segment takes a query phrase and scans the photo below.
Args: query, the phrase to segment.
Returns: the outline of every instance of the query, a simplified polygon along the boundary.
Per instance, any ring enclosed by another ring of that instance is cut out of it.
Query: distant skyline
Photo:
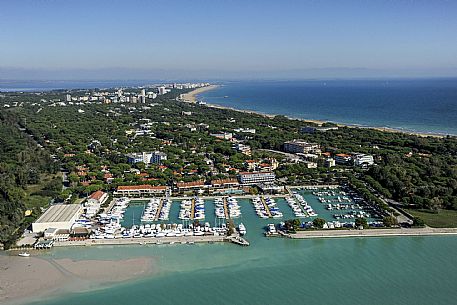
[[[0,0],[0,79],[33,80],[64,80],[183,79],[294,79],[307,78],[446,77],[457,76],[457,41],[455,37],[457,26],[457,1],[371,0],[324,1],[314,0],[293,1],[241,0],[148,1],[144,0],[118,1]]]

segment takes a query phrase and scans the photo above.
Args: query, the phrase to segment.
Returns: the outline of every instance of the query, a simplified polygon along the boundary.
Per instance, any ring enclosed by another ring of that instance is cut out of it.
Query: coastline
[[[325,238],[342,238],[365,237],[389,237],[412,236],[425,236],[448,235],[457,235],[457,228],[436,228],[426,227],[424,228],[396,228],[376,229],[354,230],[316,230],[300,231],[294,234],[285,234],[284,236],[294,239],[302,239]]]
[[[388,127],[381,127],[350,124],[341,123],[329,121],[313,119],[308,119],[293,117],[286,115],[281,115],[287,118],[292,120],[296,120],[304,122],[316,124],[320,126],[325,123],[332,123],[339,127],[356,128],[367,129],[371,129],[383,132],[398,133],[422,137],[427,137],[444,138],[448,136],[455,137],[457,135],[451,134],[444,134],[429,132],[431,133],[426,132],[412,131]],[[204,106],[217,109],[226,110],[230,110],[244,113],[249,114],[253,114],[262,116],[271,119],[280,114],[265,113],[260,111],[241,109],[233,108],[233,107],[210,103],[206,103]],[[209,85],[211,86],[196,89],[184,95],[186,101],[196,102],[198,95],[207,91],[215,89],[221,86],[218,85]]]
[[[201,87],[193,90],[187,93],[183,94],[183,100],[186,102],[195,103],[197,100],[197,95],[202,93],[208,91],[215,89],[219,87],[219,85],[208,85],[210,86]]]
[[[13,256],[0,254],[0,303],[5,304],[15,304],[22,303],[30,299],[35,300],[72,292],[88,291],[102,287],[106,285],[139,278],[155,273],[153,260],[149,257],[145,257],[117,260],[79,260],[75,261],[71,259],[48,259],[36,256],[26,257]]]

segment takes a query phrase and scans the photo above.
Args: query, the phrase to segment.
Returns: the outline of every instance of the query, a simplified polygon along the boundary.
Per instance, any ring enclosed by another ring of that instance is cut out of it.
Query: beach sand
[[[364,128],[371,129],[384,132],[396,133],[400,133],[422,137],[429,137],[444,138],[446,135],[439,134],[418,132],[408,131],[392,128],[386,127],[379,127],[365,126],[353,125],[331,122],[335,124],[339,127],[358,128]],[[219,87],[219,85],[212,85],[204,87],[198,88],[194,90],[183,95],[183,101],[188,102],[195,103],[197,95],[207,91],[212,90]],[[211,104],[207,103],[206,106],[211,108],[231,110],[245,113],[250,114],[254,114],[263,116],[272,119],[277,115],[273,114],[263,113],[258,111],[248,110],[243,110],[216,104]],[[290,119],[297,120],[307,123],[312,123],[316,124],[320,126],[325,123],[330,123],[327,121],[311,119],[296,118],[285,116]]]
[[[303,127],[308,123],[313,123],[320,126],[325,123],[332,123],[339,127],[341,127],[371,129],[383,132],[397,133],[401,133],[411,135],[422,137],[429,137],[444,138],[445,136],[440,134],[426,133],[415,132],[402,130],[386,127],[377,127],[365,126],[353,125],[331,122],[320,120],[311,119],[295,118],[289,116],[283,115],[289,119],[304,122]],[[269,114],[257,111],[249,110],[243,110],[225,106],[214,104],[206,104],[205,106],[212,108],[224,110],[230,110],[249,114],[253,114],[262,116],[271,119],[272,119],[277,115]]]
[[[211,86],[201,87],[196,89],[185,94],[183,94],[183,100],[187,102],[191,102],[194,103],[197,101],[196,96],[201,93],[211,90],[212,90],[218,87],[218,85],[209,85]]]
[[[0,255],[0,304],[8,303],[13,304],[18,303],[33,297],[33,299],[56,295],[60,293],[93,289],[107,284],[119,282],[152,274],[154,270],[152,259],[147,257],[122,260],[82,260],[74,261],[70,259],[51,259],[36,257],[22,257],[16,256]]]

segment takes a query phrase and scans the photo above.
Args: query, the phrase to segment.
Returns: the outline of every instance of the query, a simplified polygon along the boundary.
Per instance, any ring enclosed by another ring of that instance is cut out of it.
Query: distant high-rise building
[[[141,92],[141,96],[146,96],[146,92],[145,89],[142,89]]]
[[[162,95],[167,93],[167,91],[165,87],[166,86],[160,86],[162,87],[158,87],[158,91],[159,95]]]
[[[66,101],[69,102],[72,100],[71,97],[71,95],[70,94],[66,94]]]

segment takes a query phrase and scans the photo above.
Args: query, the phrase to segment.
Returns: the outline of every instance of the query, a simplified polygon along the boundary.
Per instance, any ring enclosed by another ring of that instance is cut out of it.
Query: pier
[[[162,210],[164,199],[161,199],[160,202],[157,212],[155,216],[155,221],[157,221],[159,219],[160,215],[160,214]]]
[[[261,196],[261,201],[264,206],[269,218],[272,218],[272,216],[269,208],[265,201],[265,200],[264,196]]]
[[[225,219],[229,219],[230,217],[229,210],[228,212],[227,200],[225,196],[223,199],[223,204],[225,216]]]
[[[191,212],[190,219],[193,220],[194,220],[195,214],[195,199],[194,197],[191,201],[192,205],[191,203]]]
[[[105,239],[91,239],[68,241],[55,241],[53,244],[54,247],[81,246],[122,245],[150,245],[183,244],[205,243],[226,242],[230,242],[242,246],[248,246],[251,244],[245,239],[237,234],[235,235],[227,236],[223,235],[219,236],[208,235],[204,236],[193,236],[150,238],[145,237],[137,238],[127,238]]]

